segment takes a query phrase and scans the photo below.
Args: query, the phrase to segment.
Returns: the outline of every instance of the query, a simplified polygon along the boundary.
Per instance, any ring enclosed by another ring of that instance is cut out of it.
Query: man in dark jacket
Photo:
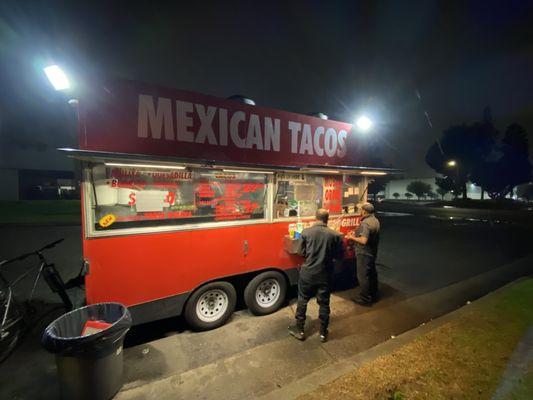
[[[306,317],[307,304],[312,297],[316,296],[319,307],[320,333],[320,340],[323,342],[327,341],[330,310],[330,296],[334,264],[334,260],[342,257],[342,235],[327,227],[329,212],[324,209],[319,209],[316,214],[317,221],[312,227],[305,229],[302,233],[300,254],[306,258],[301,268],[298,285],[298,300],[296,314],[296,324],[289,326],[289,333],[299,340],[305,340],[304,328]]]
[[[369,203],[362,204],[362,217],[360,225],[355,232],[347,235],[347,239],[355,241],[357,276],[359,283],[359,293],[353,300],[358,304],[365,306],[369,306],[378,299],[378,277],[375,263],[377,256],[380,232],[380,223],[374,214],[374,209],[373,205]]]

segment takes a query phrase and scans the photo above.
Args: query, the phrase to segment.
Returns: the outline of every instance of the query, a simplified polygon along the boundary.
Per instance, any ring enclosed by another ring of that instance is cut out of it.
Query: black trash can
[[[124,305],[117,303],[99,303],[74,310],[63,315],[50,324],[43,333],[42,344],[50,352],[56,354],[56,362],[61,394],[61,398],[65,400],[76,399],[107,400],[112,398],[120,389],[122,385],[123,363],[122,349],[124,338],[132,323],[130,311]]]

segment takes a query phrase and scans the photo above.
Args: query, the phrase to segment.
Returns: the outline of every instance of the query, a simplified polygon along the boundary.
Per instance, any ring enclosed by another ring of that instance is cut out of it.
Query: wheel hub
[[[227,294],[224,291],[217,289],[216,289],[205,292],[199,299],[196,306],[196,314],[199,319],[204,322],[212,322],[217,320],[223,316],[228,308],[229,302]]]
[[[276,279],[267,279],[260,284],[257,288],[256,293],[256,300],[258,305],[265,308],[271,307],[279,299],[280,293],[280,286]]]

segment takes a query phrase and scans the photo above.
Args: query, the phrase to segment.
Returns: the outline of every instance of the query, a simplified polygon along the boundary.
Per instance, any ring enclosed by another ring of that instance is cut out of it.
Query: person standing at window
[[[359,283],[359,292],[353,300],[356,303],[365,306],[369,306],[378,300],[378,276],[376,268],[376,263],[380,234],[380,221],[375,217],[374,206],[369,203],[362,204],[362,217],[361,222],[355,233],[351,233],[346,236],[348,240],[355,241],[356,247],[355,246],[357,275]]]
[[[305,259],[300,271],[298,286],[298,299],[294,325],[289,326],[289,334],[299,340],[305,340],[305,333],[304,329],[306,317],[307,304],[312,297],[316,296],[319,307],[320,333],[320,342],[327,342],[330,310],[330,297],[334,264],[334,259],[342,258],[342,235],[327,226],[329,215],[328,210],[318,209],[316,213],[316,222],[312,227],[304,229],[302,233],[300,253]]]

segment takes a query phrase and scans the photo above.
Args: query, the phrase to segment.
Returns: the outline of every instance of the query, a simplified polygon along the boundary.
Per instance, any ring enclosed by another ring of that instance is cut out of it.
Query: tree
[[[434,200],[438,199],[439,195],[436,193],[432,191],[430,191],[427,195],[430,199]]]
[[[425,158],[427,164],[437,172],[443,175],[445,179],[451,180],[453,188],[454,194],[462,193],[464,199],[467,197],[466,185],[470,178],[473,169],[482,164],[493,151],[494,147],[495,139],[498,133],[493,124],[490,110],[487,106],[483,112],[483,121],[475,123],[471,125],[458,125],[452,126],[445,130],[442,135],[440,140],[434,143],[428,150]],[[448,164],[451,160],[455,161],[453,165]]]
[[[372,178],[369,182],[368,189],[368,193],[371,197],[375,198],[380,192],[384,191],[386,186],[392,179],[392,175],[384,175],[382,176],[377,176]],[[378,160],[379,164],[383,166],[390,167],[384,163],[380,160]]]
[[[533,183],[529,183],[527,184],[521,185],[517,187],[517,196],[522,199],[524,199],[529,202],[529,201],[533,200]]]
[[[388,176],[378,176],[380,177],[373,178],[370,181],[368,187],[368,193],[371,197],[375,199],[377,195],[381,192],[385,190],[386,185],[392,178]]]
[[[436,177],[435,180],[436,185],[447,192],[452,192],[456,199],[461,192],[462,188],[462,186],[459,187],[455,186],[455,182],[452,178],[448,177]]]
[[[515,186],[528,182],[532,179],[531,170],[532,166],[529,160],[529,145],[526,131],[519,124],[512,124],[506,129],[505,134],[498,148],[499,157],[483,162],[472,170],[472,181],[483,188],[492,199],[499,199],[503,198],[512,191]]]
[[[417,196],[418,200],[422,197],[431,192],[431,185],[422,181],[415,180],[410,183],[407,187],[408,192],[413,193]]]
[[[413,196],[413,194],[408,192],[407,191],[404,195],[407,199],[411,199]]]
[[[400,197],[400,194],[396,192],[394,194],[393,192],[393,196],[396,200],[397,199]]]
[[[444,200],[444,196],[450,191],[442,187],[438,187],[436,191],[437,191],[438,195],[442,196],[441,197],[441,200]]]

